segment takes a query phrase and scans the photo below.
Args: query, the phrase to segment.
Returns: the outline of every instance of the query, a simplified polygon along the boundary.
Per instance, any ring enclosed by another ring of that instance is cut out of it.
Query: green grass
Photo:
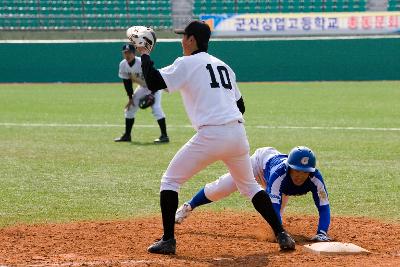
[[[158,146],[152,144],[152,140],[160,135],[157,124],[152,118],[150,110],[140,111],[136,121],[137,125],[149,125],[154,127],[135,127],[132,144],[117,144],[111,141],[123,132],[123,107],[126,101],[123,87],[119,84],[1,84],[0,92],[0,227],[17,223],[57,222],[79,220],[120,219],[159,213],[158,197],[160,178],[174,154],[195,132],[189,127],[181,127],[189,124],[179,94],[163,94],[163,104],[169,126],[170,144]],[[240,84],[246,105],[246,125],[252,152],[260,146],[273,146],[286,153],[295,145],[306,145],[314,149],[318,158],[318,166],[324,175],[330,196],[333,215],[366,216],[388,220],[400,221],[400,131],[327,129],[309,129],[261,128],[256,126],[279,126],[385,128],[400,128],[400,82],[318,82],[308,83]],[[185,201],[207,182],[212,181],[227,171],[220,162],[202,171],[182,187],[180,201]],[[291,198],[287,213],[317,214],[310,194],[302,197]],[[225,209],[252,210],[250,202],[237,194],[204,209]],[[33,124],[98,124],[98,127],[44,126],[20,126],[24,123]],[[8,126],[3,123],[17,123]]]

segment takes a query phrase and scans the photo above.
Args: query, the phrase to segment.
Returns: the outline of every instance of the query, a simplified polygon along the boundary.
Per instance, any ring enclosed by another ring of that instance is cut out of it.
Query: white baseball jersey
[[[194,128],[197,130],[202,126],[211,125],[222,125],[234,121],[243,121],[243,117],[235,102],[240,99],[241,95],[236,83],[236,76],[232,69],[226,64],[215,57],[204,52],[201,52],[190,56],[185,56],[177,58],[173,64],[159,70],[168,88],[167,91],[172,92],[180,90],[182,95],[184,106]]]
[[[119,74],[118,74],[121,79],[132,79],[132,81],[138,84],[143,87],[147,87],[142,70],[141,65],[141,58],[139,57],[135,57],[135,62],[132,66],[129,66],[128,61],[125,59],[122,60],[119,65]]]

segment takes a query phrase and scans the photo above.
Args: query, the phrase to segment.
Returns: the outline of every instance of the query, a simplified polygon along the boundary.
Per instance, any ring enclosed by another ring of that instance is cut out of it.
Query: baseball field
[[[153,140],[159,136],[158,126],[149,109],[138,111],[131,143],[115,143],[112,139],[123,134],[123,108],[127,101],[122,84],[0,84],[0,265],[13,266],[191,266],[295,266],[362,266],[400,266],[400,81],[384,82],[249,83],[239,84],[246,104],[245,121],[252,154],[257,147],[272,146],[283,152],[289,152],[293,146],[305,145],[313,149],[317,156],[317,165],[324,176],[331,204],[332,220],[329,235],[337,241],[353,243],[371,251],[370,255],[354,256],[320,256],[306,252],[302,247],[315,233],[318,217],[311,195],[290,198],[283,224],[295,238],[298,246],[295,252],[281,253],[268,228],[248,200],[236,193],[223,201],[198,208],[183,224],[177,226],[177,256],[161,256],[147,253],[146,249],[162,232],[159,204],[159,193],[160,178],[176,151],[195,133],[188,120],[179,94],[163,94],[163,107],[166,114],[168,131],[171,143],[163,145],[153,145]],[[181,205],[206,183],[214,180],[227,171],[222,162],[210,166],[187,182],[182,188],[179,196]]]

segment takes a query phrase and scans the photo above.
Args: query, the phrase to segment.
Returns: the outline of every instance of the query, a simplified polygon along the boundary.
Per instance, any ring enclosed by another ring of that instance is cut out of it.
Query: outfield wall
[[[210,43],[210,52],[228,63],[236,71],[238,81],[297,81],[338,80],[400,80],[400,38],[391,37],[389,38],[294,39],[271,39],[217,40]],[[19,41],[0,43],[0,82],[118,82],[118,66],[121,56],[122,40],[102,42],[66,42],[56,43],[42,42],[28,43]],[[157,67],[161,67],[172,63],[175,58],[181,55],[182,51],[179,40],[165,40],[157,43],[156,48],[152,55]]]

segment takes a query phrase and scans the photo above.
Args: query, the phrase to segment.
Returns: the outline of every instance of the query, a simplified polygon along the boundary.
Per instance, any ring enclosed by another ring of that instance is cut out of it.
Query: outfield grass
[[[160,177],[175,153],[194,133],[185,114],[179,94],[163,94],[163,104],[167,118],[171,143],[167,145],[155,146],[151,141],[159,135],[157,124],[153,119],[149,110],[138,112],[132,144],[117,144],[111,140],[123,132],[123,107],[126,101],[123,87],[119,84],[1,84],[0,92],[0,227],[17,223],[55,222],[76,220],[119,219],[159,213],[158,194]],[[260,146],[274,146],[284,153],[297,145],[306,145],[314,149],[318,158],[318,166],[324,175],[330,196],[333,215],[347,215],[364,216],[400,221],[400,107],[400,82],[318,82],[314,83],[245,83],[240,85],[246,102],[246,125],[252,152]],[[207,168],[182,187],[180,201],[185,201],[202,186],[227,171],[220,162]],[[252,210],[251,203],[236,194],[226,200],[209,205],[208,209],[226,209]],[[288,213],[317,214],[310,195],[292,199],[289,203]],[[316,130],[307,127],[321,127]],[[282,128],[287,126],[300,128]]]

